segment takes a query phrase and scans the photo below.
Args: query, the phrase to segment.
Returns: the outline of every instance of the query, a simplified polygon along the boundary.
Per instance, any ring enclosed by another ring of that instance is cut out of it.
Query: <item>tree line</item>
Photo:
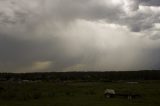
[[[112,72],[114,71],[98,72],[99,71],[95,72],[53,72],[35,73],[0,73],[0,81],[11,81],[9,80],[16,81],[26,80],[35,81],[39,80],[46,81],[64,81],[68,80],[73,81],[71,80],[80,81],[105,81],[122,80],[160,80],[160,71],[158,70],[146,70],[148,71],[142,70],[144,71],[120,71]]]

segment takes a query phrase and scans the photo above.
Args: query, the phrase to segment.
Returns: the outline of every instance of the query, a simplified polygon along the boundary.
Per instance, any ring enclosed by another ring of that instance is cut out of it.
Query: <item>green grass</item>
[[[8,82],[4,83],[0,83],[0,86],[4,88],[4,90],[1,90],[0,95],[0,106],[160,106],[160,81],[146,81],[142,82],[142,81],[138,84],[129,84],[125,82],[105,82],[107,83],[101,82],[70,82],[66,83],[58,82],[60,83],[49,82],[27,83],[20,83],[22,84]],[[106,88],[109,88],[114,89],[121,92],[128,91],[132,91],[134,92],[142,95],[142,97],[130,100],[127,99],[122,97],[118,97],[114,98],[106,99],[103,94]]]

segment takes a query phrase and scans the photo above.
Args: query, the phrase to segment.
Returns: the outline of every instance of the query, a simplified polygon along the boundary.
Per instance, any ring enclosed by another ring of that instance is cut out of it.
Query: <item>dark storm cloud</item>
[[[64,71],[76,69],[77,70],[103,69],[119,70],[136,69],[153,68],[158,68],[159,61],[157,59],[151,66],[150,64],[155,58],[159,57],[159,41],[157,41],[159,38],[159,27],[160,17],[159,0],[119,0],[121,1],[113,0],[44,0],[0,0],[0,69],[3,71],[20,72],[43,71]],[[135,38],[134,32],[138,33],[141,37]],[[152,40],[156,40],[155,44]]]
[[[139,0],[142,5],[151,6],[160,6],[160,1],[158,0]]]

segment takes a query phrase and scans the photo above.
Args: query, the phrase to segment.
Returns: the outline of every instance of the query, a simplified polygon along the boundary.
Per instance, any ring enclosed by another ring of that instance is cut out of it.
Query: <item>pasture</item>
[[[140,83],[127,83],[127,81],[99,82],[75,82],[70,81],[56,82],[47,81],[33,82],[12,82],[6,81],[8,82],[0,82],[0,106],[160,106],[160,81],[137,81]],[[121,97],[109,98],[105,98],[104,96],[104,92],[106,88],[110,88],[121,92],[129,91],[137,93],[141,95],[141,97],[135,99],[129,100],[126,98]]]

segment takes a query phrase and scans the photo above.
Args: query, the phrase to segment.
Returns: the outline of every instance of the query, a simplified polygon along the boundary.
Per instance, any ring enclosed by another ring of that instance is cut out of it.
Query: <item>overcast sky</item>
[[[113,71],[153,69],[160,69],[160,0],[0,0],[0,72],[29,72],[66,71]]]

